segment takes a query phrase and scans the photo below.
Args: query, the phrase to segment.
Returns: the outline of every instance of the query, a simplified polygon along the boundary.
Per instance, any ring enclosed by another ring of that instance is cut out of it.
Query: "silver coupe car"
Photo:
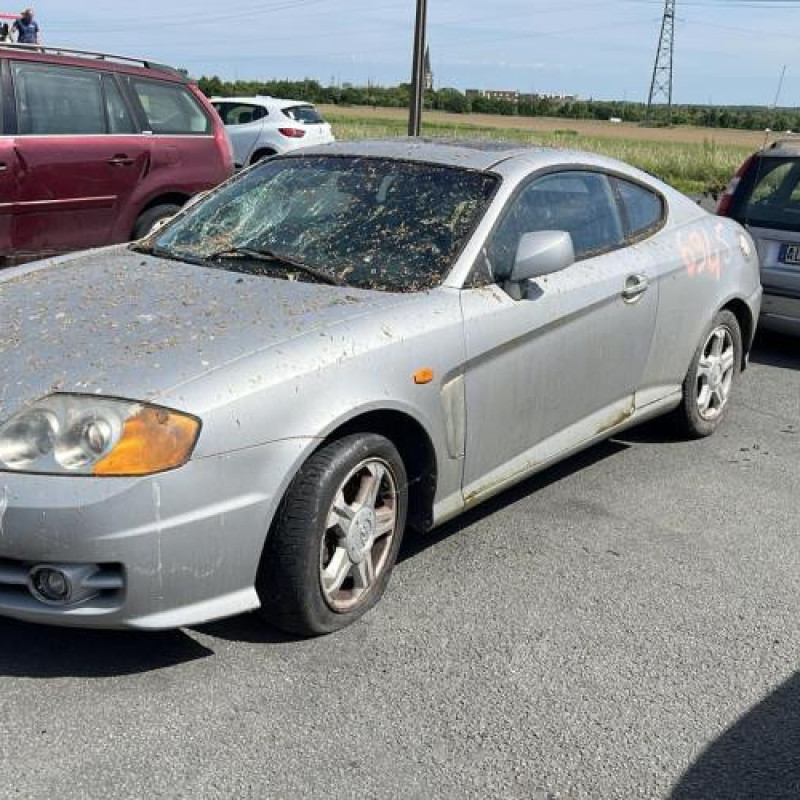
[[[499,145],[399,140],[330,145],[264,161],[215,190],[145,240],[12,269],[0,275],[0,614],[50,624],[158,629],[186,626],[258,609],[271,624],[304,635],[328,633],[349,624],[375,605],[386,588],[406,526],[425,531],[570,454],[668,411],[689,437],[708,436],[720,424],[750,347],[762,295],[753,240],[737,223],[709,215],[682,195],[629,165],[583,153]]]

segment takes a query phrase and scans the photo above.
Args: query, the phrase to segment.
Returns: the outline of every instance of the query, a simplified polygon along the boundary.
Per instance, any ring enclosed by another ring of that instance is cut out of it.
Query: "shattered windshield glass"
[[[495,176],[465,169],[387,159],[325,156],[297,156],[267,161],[198,205],[148,242],[154,254],[255,274],[281,277],[281,270],[296,279],[322,278],[360,288],[402,292],[424,291],[440,284],[486,208],[499,180]]]

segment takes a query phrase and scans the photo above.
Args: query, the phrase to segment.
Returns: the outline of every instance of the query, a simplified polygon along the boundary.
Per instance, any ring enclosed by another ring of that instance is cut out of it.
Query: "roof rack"
[[[0,42],[0,49],[18,50],[26,52],[85,57],[97,60],[118,62],[124,64],[131,64],[167,74],[187,80],[187,75],[179,70],[172,67],[145,59],[136,58],[101,52],[90,51],[64,47],[22,44],[11,42]]]

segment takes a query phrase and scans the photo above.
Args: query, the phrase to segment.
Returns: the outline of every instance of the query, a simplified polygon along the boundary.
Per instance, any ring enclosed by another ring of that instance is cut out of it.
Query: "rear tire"
[[[741,330],[737,319],[731,311],[723,310],[716,315],[698,347],[683,386],[683,400],[673,416],[680,432],[690,438],[701,438],[712,435],[725,417],[730,397],[741,370],[743,351]]]
[[[402,459],[392,442],[377,434],[354,434],[322,447],[301,468],[285,495],[266,543],[255,585],[262,603],[261,614],[268,622],[288,632],[305,636],[327,634],[345,627],[369,611],[382,597],[394,566],[405,526],[408,506],[407,476]]]
[[[181,209],[181,205],[164,203],[154,206],[144,211],[137,220],[133,232],[133,239],[137,240],[145,237],[152,233],[160,222],[176,215]]]

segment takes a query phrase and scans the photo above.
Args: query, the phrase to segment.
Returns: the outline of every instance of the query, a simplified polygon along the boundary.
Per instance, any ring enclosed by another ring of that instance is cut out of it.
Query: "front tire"
[[[135,224],[132,239],[137,240],[143,238],[151,234],[162,223],[179,213],[182,207],[176,204],[163,203],[149,208],[140,215]]]
[[[724,418],[733,387],[740,373],[743,357],[743,349],[741,331],[737,318],[731,311],[723,310],[717,314],[697,349],[683,386],[683,397],[681,405],[676,412],[676,420],[682,432],[690,438],[700,438],[712,435]]]
[[[349,625],[370,610],[382,597],[394,566],[405,526],[408,503],[407,479],[404,464],[395,446],[387,438],[374,434],[355,434],[322,447],[304,464],[288,489],[266,544],[259,569],[256,586],[262,605],[261,614],[268,622],[288,632],[308,636],[330,633]]]

